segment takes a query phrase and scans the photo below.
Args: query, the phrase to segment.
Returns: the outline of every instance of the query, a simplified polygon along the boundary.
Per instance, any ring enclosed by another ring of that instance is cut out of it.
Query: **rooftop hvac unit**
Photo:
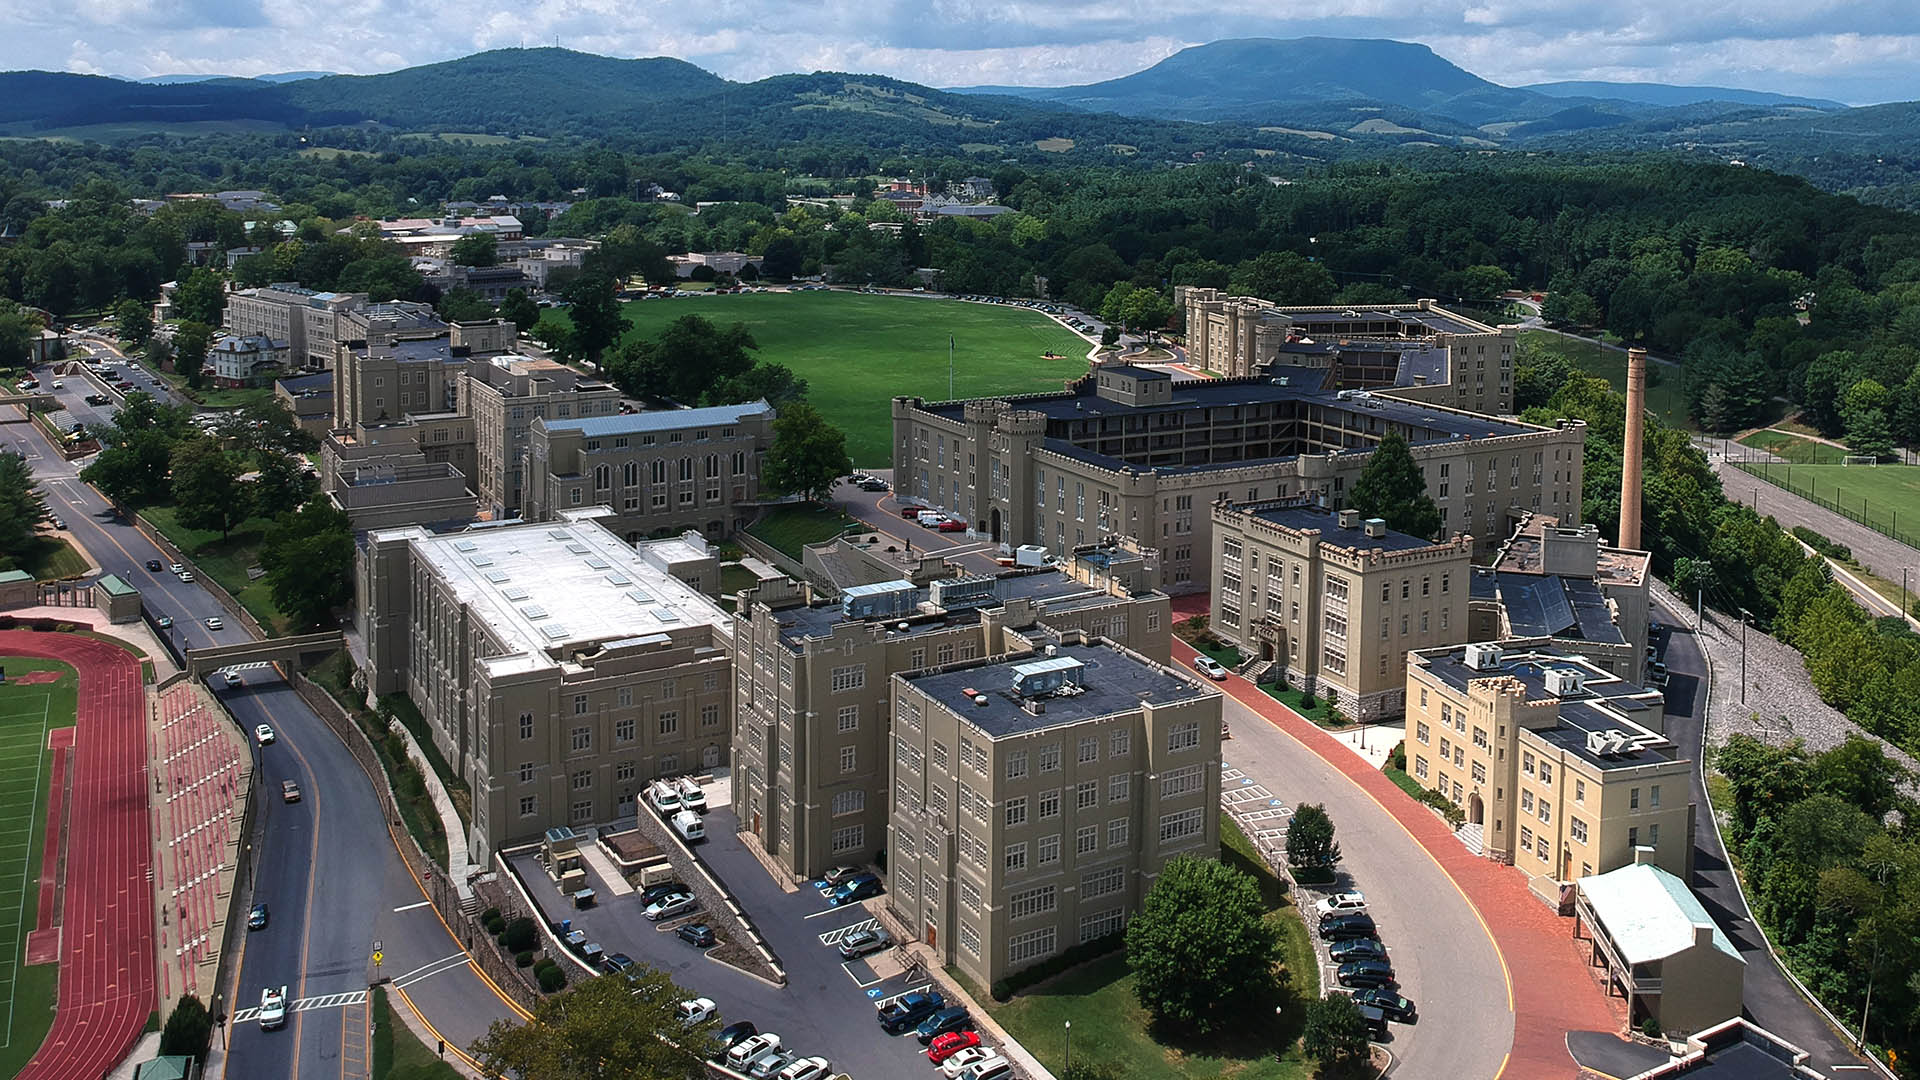
[[[1618,754],[1627,750],[1629,745],[1629,739],[1626,733],[1617,729],[1610,729],[1605,733],[1608,739],[1607,754]]]
[[[917,604],[915,585],[905,579],[850,587],[842,595],[842,616],[849,619],[888,618],[912,613]]]
[[[1498,646],[1489,644],[1469,644],[1465,650],[1465,658],[1468,668],[1479,671],[1488,671],[1497,669],[1501,662],[1501,651]]]
[[[1586,734],[1585,742],[1586,748],[1589,753],[1603,757],[1607,752],[1607,748],[1609,741],[1606,732],[1590,731]]]
[[[934,606],[949,611],[965,610],[994,604],[998,600],[995,579],[981,576],[970,576],[957,578],[936,580],[931,584],[930,599]]]
[[[1548,694],[1555,697],[1565,698],[1577,695],[1583,691],[1584,681],[1584,673],[1575,669],[1565,668],[1548,669],[1545,675],[1545,687]]]
[[[1383,518],[1366,518],[1365,525],[1365,535],[1371,538],[1384,538],[1387,533],[1387,526]]]
[[[1057,656],[1012,666],[1014,692],[1023,697],[1045,695],[1057,690],[1070,681],[1076,681],[1084,669],[1084,665],[1079,659],[1069,656]]]

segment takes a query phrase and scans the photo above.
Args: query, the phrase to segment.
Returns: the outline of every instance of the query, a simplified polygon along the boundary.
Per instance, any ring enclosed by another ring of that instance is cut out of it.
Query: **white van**
[[[707,800],[702,787],[691,777],[681,777],[676,781],[684,809],[704,813],[708,808]]]
[[[682,810],[672,816],[671,824],[684,840],[690,843],[704,839],[704,826],[700,815],[689,810]]]
[[[657,811],[669,817],[682,809],[682,799],[679,787],[674,781],[670,780],[657,780],[649,784],[647,791],[649,801]]]

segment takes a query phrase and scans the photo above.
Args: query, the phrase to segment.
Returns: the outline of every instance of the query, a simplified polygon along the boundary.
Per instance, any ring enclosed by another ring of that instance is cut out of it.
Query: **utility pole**
[[[955,395],[954,378],[955,364],[954,360],[956,347],[954,336],[950,334],[949,393],[949,400],[953,399]]]
[[[1750,614],[1745,608],[1740,609],[1741,621],[1741,703],[1746,704],[1747,678],[1747,665],[1746,634],[1747,624]]]

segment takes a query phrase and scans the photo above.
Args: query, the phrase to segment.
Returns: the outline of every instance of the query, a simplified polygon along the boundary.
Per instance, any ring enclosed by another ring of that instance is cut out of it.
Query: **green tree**
[[[1847,390],[1843,398],[1842,413],[1846,423],[1848,447],[1854,454],[1884,457],[1891,453],[1892,443],[1886,409],[1890,394],[1880,383],[1872,379],[1862,379]]]
[[[1336,292],[1336,282],[1325,266],[1290,251],[1265,252],[1240,264],[1231,277],[1229,287],[1234,294],[1259,297],[1284,305],[1326,304]]]
[[[43,328],[39,317],[0,297],[0,369],[26,367],[30,358],[32,344]]]
[[[174,358],[174,371],[183,378],[189,387],[198,388],[204,379],[205,363],[212,337],[212,327],[198,322],[183,322],[176,328],[173,340]]]
[[[627,393],[637,397],[662,397],[689,404],[705,399],[711,388],[747,374],[756,364],[749,352],[759,347],[744,325],[736,322],[722,329],[700,315],[686,315],[673,320],[656,339],[627,342],[608,362],[608,376]]]
[[[473,233],[462,236],[451,245],[449,260],[456,265],[472,267],[491,267],[497,263],[497,238],[489,233]]]
[[[273,517],[298,509],[317,493],[319,486],[318,478],[306,469],[303,460],[275,452],[267,452],[259,455],[256,475],[251,484],[254,512],[263,517]]]
[[[817,500],[823,498],[838,478],[846,473],[849,463],[844,434],[832,425],[809,403],[795,402],[784,408],[774,422],[774,441],[767,454],[762,473],[762,488],[773,494],[800,494]]]
[[[498,1020],[469,1048],[486,1076],[511,1076],[521,1080],[654,1080],[658,1078],[706,1075],[706,1059],[720,1048],[715,1036],[718,1020],[710,1020],[688,1028],[674,1014],[678,1003],[692,995],[672,982],[666,974],[643,965],[634,965],[620,976],[590,979],[539,1002],[530,1022]]]
[[[162,1030],[159,1051],[162,1056],[191,1056],[196,1061],[203,1061],[208,1050],[213,1027],[212,1017],[202,1002],[194,994],[186,994],[177,1001]]]
[[[564,294],[568,304],[572,327],[572,347],[583,358],[600,368],[604,351],[616,342],[627,327],[621,303],[617,300],[614,279],[600,275],[585,274],[569,284]]]
[[[1561,326],[1588,327],[1599,325],[1602,313],[1592,295],[1577,289],[1551,291],[1542,304],[1542,318],[1550,324]]]
[[[172,299],[173,312],[184,321],[216,326],[222,322],[225,299],[224,280],[216,273],[204,266],[192,270],[177,283]]]
[[[805,398],[808,391],[808,381],[799,377],[787,366],[762,360],[742,375],[725,378],[714,383],[702,396],[703,405],[720,405],[740,403],[763,399],[778,408]]]
[[[1366,1061],[1369,1053],[1369,1030],[1357,1004],[1350,995],[1335,993],[1309,1002],[1306,1008],[1302,1047],[1306,1055],[1320,1066],[1323,1076],[1341,1075],[1354,1070]]]
[[[1262,1014],[1280,990],[1278,929],[1269,922],[1257,882],[1250,875],[1215,860],[1180,855],[1166,864],[1125,932],[1126,961],[1136,981],[1135,995],[1157,1025],[1204,1037],[1239,1025],[1244,1017]]]
[[[540,321],[540,308],[522,289],[512,289],[506,295],[499,309],[499,316],[513,322],[523,334],[533,328]]]
[[[137,299],[126,299],[117,304],[115,317],[118,335],[121,340],[137,346],[144,345],[151,336],[153,328],[151,309],[149,305]]]
[[[494,306],[477,292],[467,288],[454,288],[443,294],[435,307],[442,318],[449,322],[474,322],[493,318],[496,314]]]
[[[35,487],[31,467],[23,456],[12,452],[0,452],[0,557],[17,558],[25,553],[33,541],[36,528],[48,518],[49,514],[43,498]]]
[[[179,522],[189,528],[219,532],[223,539],[252,513],[249,486],[240,480],[242,470],[238,461],[210,437],[193,437],[182,441],[173,450],[171,464],[172,475],[171,488]]]
[[[350,522],[346,514],[323,499],[312,499],[297,511],[280,515],[265,531],[260,557],[275,604],[299,625],[310,625],[322,622],[331,610],[351,600],[354,546]]]
[[[1441,529],[1441,515],[1433,500],[1427,495],[1425,479],[1413,458],[1405,438],[1396,431],[1389,431],[1375,448],[1350,491],[1349,506],[1366,517],[1383,518],[1390,529],[1425,539],[1434,537]]]
[[[1323,805],[1310,803],[1299,806],[1289,824],[1286,848],[1289,867],[1312,869],[1330,868],[1341,860],[1341,849],[1335,838],[1335,827]]]

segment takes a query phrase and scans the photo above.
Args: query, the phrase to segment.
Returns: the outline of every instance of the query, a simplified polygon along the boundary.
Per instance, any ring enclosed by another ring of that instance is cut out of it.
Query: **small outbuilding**
[[[1609,992],[1617,990],[1627,998],[1632,1023],[1652,1017],[1665,1032],[1698,1032],[1741,1015],[1745,961],[1681,878],[1642,860],[1651,851],[1639,848],[1635,863],[1603,874],[1580,878],[1576,884],[1574,935],[1591,941],[1590,964],[1607,967]]]

